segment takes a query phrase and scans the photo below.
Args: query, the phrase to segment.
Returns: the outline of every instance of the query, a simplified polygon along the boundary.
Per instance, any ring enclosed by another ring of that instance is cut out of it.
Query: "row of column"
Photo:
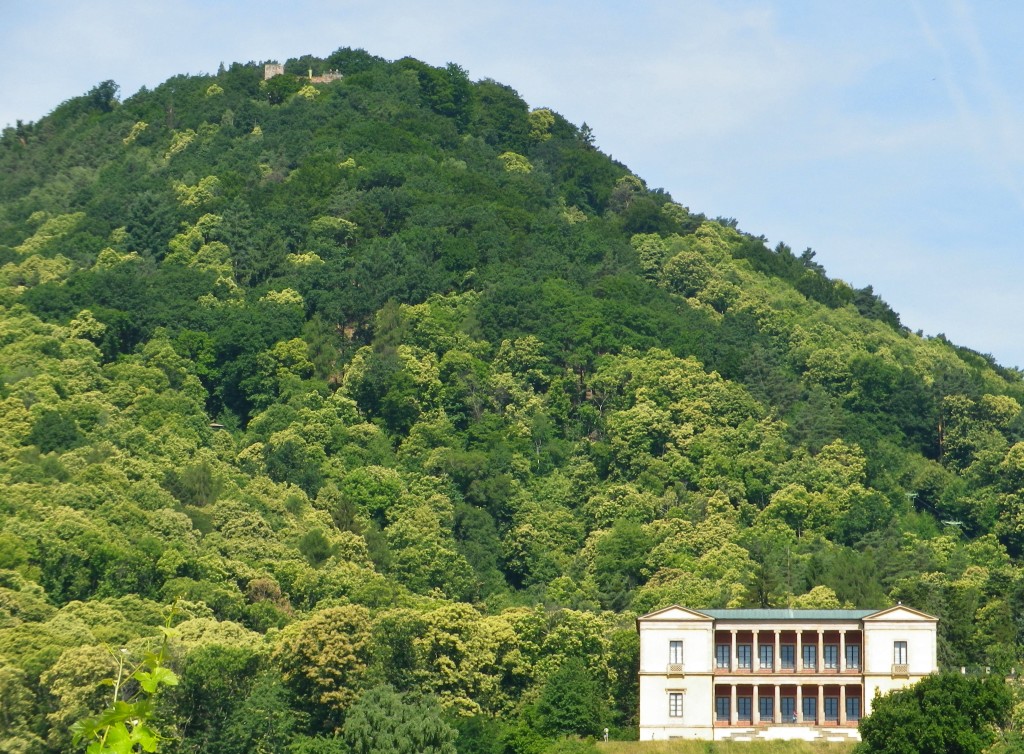
[[[770,722],[780,724],[784,722],[807,723],[818,725],[825,725],[825,687],[820,684],[817,688],[816,720],[803,720],[803,688],[799,684],[795,688],[795,720],[783,721],[781,715],[781,686],[773,685],[774,700],[773,705],[773,720],[763,722]],[[847,704],[846,685],[839,685],[838,725],[847,725]],[[756,725],[761,722],[759,713],[760,690],[758,685],[752,685],[751,724]],[[738,725],[737,684],[730,684],[730,725]]]
[[[817,629],[816,671],[824,673],[824,629]],[[838,667],[840,673],[846,670],[846,630],[840,629],[839,634]],[[774,629],[773,672],[782,672],[781,664],[780,641],[781,630]],[[731,638],[730,671],[735,673],[738,668],[737,643],[738,629],[730,629]],[[759,652],[758,631],[754,630],[752,634],[752,648],[751,667],[753,671],[759,669]],[[794,666],[797,668],[802,667],[802,631],[796,631]]]

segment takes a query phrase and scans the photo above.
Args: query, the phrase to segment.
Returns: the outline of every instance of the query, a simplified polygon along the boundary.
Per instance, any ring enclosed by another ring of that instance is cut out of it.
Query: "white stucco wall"
[[[650,672],[665,673],[669,660],[670,640],[683,640],[683,662],[687,673],[712,673],[714,635],[711,621],[691,622],[679,620],[653,622],[641,624],[640,647],[640,672]]]
[[[640,624],[640,740],[677,738],[711,738],[713,682],[712,674],[714,633],[712,621],[684,610],[669,609]],[[683,674],[667,675],[671,641],[683,641]],[[670,693],[683,693],[683,717],[670,717]]]
[[[640,722],[641,740],[659,739],[676,737],[691,738],[710,738],[712,726],[711,713],[712,679],[710,675],[701,676],[669,677],[652,675],[640,677]],[[683,693],[683,717],[669,717],[669,693]]]
[[[900,620],[897,615],[892,619],[875,621],[865,620],[864,673],[890,674],[894,663],[894,642],[905,641],[907,645],[907,661],[911,675],[925,675],[935,671],[937,667],[936,627],[934,621],[927,621],[906,619]]]

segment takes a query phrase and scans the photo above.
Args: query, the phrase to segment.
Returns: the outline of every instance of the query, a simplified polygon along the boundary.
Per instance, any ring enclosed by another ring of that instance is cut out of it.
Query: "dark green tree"
[[[979,754],[993,743],[999,730],[1006,725],[1012,702],[1012,696],[1003,679],[997,676],[975,677],[950,673],[926,677],[910,688],[895,691],[873,701],[871,714],[860,722],[861,741],[856,754]]]
[[[414,699],[398,693],[387,685],[375,687],[366,692],[350,709],[343,728],[343,737],[352,754],[456,754],[455,740],[458,733],[443,720],[438,704],[429,698]]]
[[[539,728],[546,735],[553,736],[570,734],[598,736],[607,718],[607,702],[596,674],[579,658],[568,658],[547,680],[536,705]]]

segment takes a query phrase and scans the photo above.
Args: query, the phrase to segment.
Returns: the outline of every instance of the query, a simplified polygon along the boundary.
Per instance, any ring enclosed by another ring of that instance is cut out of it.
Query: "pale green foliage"
[[[168,263],[175,263],[210,271],[217,273],[221,279],[233,281],[233,269],[230,249],[220,241],[212,241],[209,235],[221,225],[222,217],[211,214],[203,214],[194,225],[187,227],[180,233],[172,238],[168,245],[170,250],[164,261]]]
[[[304,302],[303,298],[300,293],[290,288],[286,288],[281,290],[272,290],[267,292],[260,300],[262,302],[287,306],[303,306]]]
[[[551,138],[551,129],[555,123],[555,115],[549,108],[539,108],[530,112],[528,116],[528,121],[530,129],[530,139],[537,141],[545,141]]]
[[[202,178],[194,187],[181,182],[176,182],[173,187],[178,200],[183,207],[194,208],[202,208],[212,202],[220,195],[221,187],[220,179],[213,175]]]
[[[591,526],[598,528],[606,528],[621,518],[644,523],[654,520],[660,507],[659,501],[649,492],[640,490],[633,484],[624,483],[610,486],[597,492],[583,504],[583,512],[589,517]]]
[[[324,264],[324,260],[318,255],[311,252],[289,255],[288,260],[289,263],[300,268]]]
[[[323,609],[307,620],[295,623],[284,630],[274,652],[274,657],[281,667],[284,680],[299,693],[307,696],[315,702],[340,713],[354,702],[361,687],[369,657],[370,621],[369,611],[359,605]]]
[[[121,264],[132,262],[132,263],[141,261],[141,257],[136,252],[122,253],[108,247],[102,250],[97,256],[94,267],[98,269],[112,269]]]
[[[520,174],[527,174],[533,171],[533,166],[525,156],[511,151],[507,151],[499,155],[499,158],[502,162],[506,172]]]
[[[47,257],[34,254],[17,263],[12,262],[0,267],[0,284],[18,289],[29,288],[45,283],[65,280],[75,268],[74,263],[62,255]]]
[[[675,202],[666,202],[661,209],[661,214],[676,223],[684,223],[690,218],[690,212],[688,208]]]
[[[393,553],[393,569],[396,576],[413,591],[427,593],[436,590],[452,598],[462,598],[470,596],[474,592],[471,576],[472,571],[464,557],[457,553],[454,541],[450,535],[450,525],[446,527],[440,515],[428,505],[420,505],[396,515],[394,520],[386,529],[387,539]]]
[[[644,275],[653,280],[657,279],[660,271],[668,256],[668,248],[664,239],[656,233],[649,234],[636,234],[631,239],[631,244],[637,254],[640,268]]]
[[[58,660],[40,679],[41,683],[58,703],[57,709],[48,715],[50,726],[50,745],[59,749],[67,749],[71,742],[71,727],[74,722],[87,716],[94,710],[102,708],[109,691],[99,683],[108,677],[119,668],[109,650],[99,646],[88,645],[66,649]]]
[[[355,223],[343,218],[328,216],[319,216],[310,222],[310,232],[316,237],[333,240],[342,243],[349,241],[355,234],[358,229]]]
[[[307,84],[297,91],[295,97],[300,97],[307,100],[315,100],[320,94],[319,90],[311,84]]]
[[[0,751],[12,754],[28,754],[40,751],[43,743],[31,729],[31,720],[34,704],[34,698],[24,671],[0,657]]]
[[[183,131],[176,131],[172,133],[170,144],[164,154],[164,159],[168,160],[188,147],[195,139],[197,135],[192,129],[186,129]]]
[[[806,594],[794,597],[790,601],[790,607],[793,609],[839,609],[845,607],[841,604],[834,591],[829,587],[818,585],[809,590]]]
[[[134,143],[139,136],[148,128],[148,124],[144,121],[137,121],[132,127],[129,133],[122,141],[126,146]]]
[[[27,238],[20,244],[14,247],[15,251],[25,256],[42,253],[50,242],[66,235],[76,229],[86,216],[85,212],[77,212],[68,214],[53,216],[45,220],[31,237]]]
[[[692,296],[701,291],[709,282],[713,273],[711,267],[701,254],[694,250],[683,250],[671,257],[664,265],[662,269],[662,283],[671,291],[686,296]]]

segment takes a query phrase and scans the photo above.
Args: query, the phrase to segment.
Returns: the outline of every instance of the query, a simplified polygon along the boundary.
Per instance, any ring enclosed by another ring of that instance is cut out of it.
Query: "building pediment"
[[[671,606],[652,612],[638,618],[636,622],[647,621],[689,621],[714,622],[711,617],[699,612],[682,607],[678,605],[671,605]]]
[[[863,617],[863,622],[880,622],[884,621],[903,622],[909,621],[932,622],[937,622],[937,618],[928,614],[900,604]]]

